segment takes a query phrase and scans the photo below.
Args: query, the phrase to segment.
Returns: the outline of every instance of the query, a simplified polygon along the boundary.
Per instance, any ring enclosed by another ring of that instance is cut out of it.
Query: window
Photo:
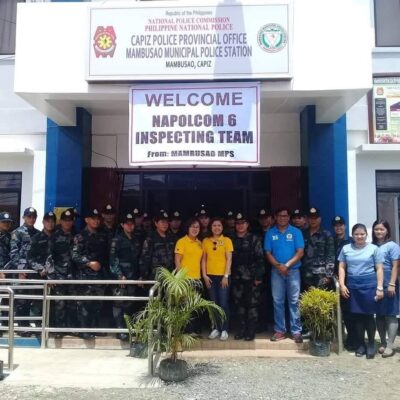
[[[14,221],[18,226],[19,217],[21,214],[20,208],[21,196],[22,173],[18,172],[0,172],[0,211],[8,211],[11,215]]]
[[[377,213],[379,219],[386,219],[390,224],[392,231],[392,239],[398,242],[400,238],[400,224],[399,226],[400,218],[400,170],[395,170],[393,171],[376,171],[376,180],[377,202]]]
[[[399,27],[400,15],[400,0],[375,0],[375,29],[376,47],[400,47],[400,31]]]
[[[0,3],[0,55],[15,54],[16,23],[17,3],[24,3],[26,0],[1,0]]]

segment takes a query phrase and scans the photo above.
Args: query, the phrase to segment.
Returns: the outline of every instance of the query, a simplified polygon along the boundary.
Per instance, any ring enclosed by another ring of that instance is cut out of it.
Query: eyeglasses
[[[213,243],[213,250],[216,251],[217,249],[217,242],[215,241],[211,242]]]

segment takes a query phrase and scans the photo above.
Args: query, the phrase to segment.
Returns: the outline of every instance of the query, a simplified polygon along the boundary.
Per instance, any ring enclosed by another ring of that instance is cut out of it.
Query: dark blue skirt
[[[376,274],[368,274],[370,275],[354,276],[347,276],[347,286],[350,292],[349,304],[350,308],[350,312],[358,314],[376,314],[377,304],[375,301],[376,289],[377,283]]]
[[[376,314],[383,316],[395,316],[399,314],[399,282],[397,279],[396,286],[396,295],[393,297],[389,297],[387,293],[388,293],[388,284],[390,281],[391,271],[384,271],[384,298],[377,303],[377,307]]]

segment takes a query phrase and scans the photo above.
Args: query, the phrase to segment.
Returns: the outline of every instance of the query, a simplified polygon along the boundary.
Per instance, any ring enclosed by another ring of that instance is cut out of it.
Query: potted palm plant
[[[156,279],[159,283],[160,296],[150,299],[144,310],[131,317],[126,319],[130,334],[135,337],[135,341],[142,343],[148,343],[148,351],[152,351],[156,348],[164,352],[169,356],[160,362],[159,369],[159,377],[166,381],[181,381],[188,377],[188,367],[185,361],[178,358],[178,354],[191,347],[199,339],[194,335],[185,331],[190,321],[198,315],[206,312],[213,323],[217,317],[225,317],[223,310],[213,302],[202,298],[197,287],[202,285],[200,281],[194,281],[188,278],[185,268],[171,272],[165,268],[159,268]],[[150,331],[155,333],[150,335]]]
[[[299,304],[300,312],[304,322],[304,324],[311,334],[310,345],[310,354],[317,356],[330,356],[330,344],[335,335],[337,316],[338,294],[334,292],[312,287],[301,295]]]

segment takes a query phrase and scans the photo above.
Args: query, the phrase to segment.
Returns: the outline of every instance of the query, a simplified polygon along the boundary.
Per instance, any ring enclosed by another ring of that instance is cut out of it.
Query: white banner
[[[135,2],[130,7],[113,6],[108,3],[101,7],[93,5],[89,9],[89,23],[87,81],[116,80],[157,80],[242,79],[291,78],[290,52],[291,42],[291,0],[265,4],[254,1],[250,4],[237,2],[233,4],[208,4],[190,5],[162,2]]]
[[[137,85],[130,88],[130,148],[129,161],[130,165],[199,164],[222,165],[260,165],[260,132],[260,84],[256,82],[236,83],[198,83],[151,85]]]

